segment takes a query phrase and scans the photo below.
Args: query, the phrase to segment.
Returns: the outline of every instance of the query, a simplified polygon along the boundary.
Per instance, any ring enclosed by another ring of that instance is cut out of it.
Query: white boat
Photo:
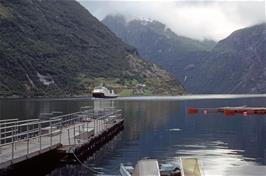
[[[98,86],[100,87],[95,87],[93,91],[92,92],[92,96],[96,98],[114,98],[118,97],[118,95],[114,93],[114,90],[110,90],[103,86]]]
[[[201,164],[197,158],[181,158],[175,162],[164,164],[159,165],[158,161],[154,159],[145,159],[141,160],[136,164],[135,168],[131,166],[126,166],[123,164],[120,165],[120,175],[123,176],[204,176],[203,170],[202,169]]]

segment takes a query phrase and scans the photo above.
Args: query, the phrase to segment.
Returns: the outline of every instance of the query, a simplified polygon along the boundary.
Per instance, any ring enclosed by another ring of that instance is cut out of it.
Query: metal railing
[[[61,135],[61,131],[56,128],[56,124],[61,120],[59,119],[55,119],[51,120],[43,121],[38,120],[34,120],[30,121],[31,120],[20,122],[22,121],[17,121],[17,123],[7,126],[0,128],[0,131],[9,131],[5,133],[5,137],[2,137],[1,140],[6,142],[0,144],[0,163],[9,160],[13,161],[15,157],[16,159],[22,156],[27,155],[33,152],[40,151],[44,148],[49,147],[59,142],[59,139],[53,138],[56,131],[58,135]]]
[[[121,118],[121,110],[113,109],[105,109],[96,112],[91,109],[87,108],[83,108],[82,111],[50,118],[49,120],[34,119],[22,120],[14,119],[0,120],[0,164],[4,162],[9,161],[13,162],[13,160],[22,156],[27,156],[35,152],[40,152],[44,149],[60,144],[67,145],[73,145],[78,144],[89,137],[100,133],[104,130],[108,128],[116,119]]]
[[[93,117],[89,117],[90,120],[83,123],[72,126],[69,128],[67,128],[68,144],[69,145],[74,145],[82,142],[82,139],[85,139],[91,136],[97,135],[98,134],[107,129],[118,119],[122,118],[121,110],[115,109],[111,110],[113,111],[104,111],[100,112],[101,116],[97,115],[100,113],[98,112],[94,112],[94,116]]]

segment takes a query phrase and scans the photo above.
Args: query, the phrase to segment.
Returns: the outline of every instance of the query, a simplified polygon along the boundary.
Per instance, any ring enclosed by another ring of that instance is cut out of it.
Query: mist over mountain
[[[88,95],[94,86],[104,83],[119,92],[127,90],[133,95],[141,95],[150,94],[162,95],[179,94],[183,93],[183,89],[176,80],[170,74],[153,64],[143,61],[135,48],[128,45],[123,42],[105,26],[89,13],[87,10],[74,0],[63,1],[59,0],[44,0],[40,1],[32,0],[0,0],[0,7],[0,96],[9,96],[13,95],[26,96],[74,95]],[[141,89],[136,86],[144,83],[146,87]]]
[[[157,21],[139,20],[135,20],[127,22],[121,15],[117,16],[108,16],[101,21],[106,25],[118,36],[124,41],[137,48],[142,56],[146,59],[161,66],[166,69],[177,77],[189,92],[194,93],[266,93],[265,74],[266,67],[265,58],[265,24],[258,25],[251,27],[239,30],[233,33],[225,39],[218,42],[216,46],[213,41],[199,41],[177,35],[163,24]]]
[[[127,22],[123,16],[119,15],[113,16],[109,15],[101,21],[107,26],[124,41],[127,42],[133,46],[136,46],[142,56],[146,59],[151,60],[154,62],[160,62],[160,56],[167,56],[167,58],[175,58],[184,53],[196,51],[203,51],[212,49],[216,43],[214,41],[208,40],[201,41],[192,39],[187,37],[177,35],[166,26],[158,21],[150,20],[146,19],[142,20],[141,19],[137,19]]]

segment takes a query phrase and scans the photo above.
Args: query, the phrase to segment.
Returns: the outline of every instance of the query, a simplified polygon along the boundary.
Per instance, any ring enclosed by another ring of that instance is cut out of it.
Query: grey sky
[[[238,29],[253,25],[259,23],[265,22],[265,0],[253,1],[243,1],[239,0],[235,1],[206,1],[202,0],[194,1],[158,1],[160,0],[152,1],[143,1],[139,0],[135,1],[122,0],[118,1],[104,0],[93,1],[89,0],[79,0],[83,6],[84,6],[95,16],[100,20],[109,14],[121,14],[126,16],[128,20],[136,18],[144,18],[157,20],[165,24],[175,32],[178,34],[198,39],[210,39],[219,40],[224,38],[234,31]]]

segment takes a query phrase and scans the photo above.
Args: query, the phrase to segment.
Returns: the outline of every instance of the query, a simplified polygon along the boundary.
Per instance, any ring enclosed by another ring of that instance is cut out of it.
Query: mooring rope
[[[89,167],[83,163],[81,161],[76,155],[72,149],[71,152],[78,162],[84,167],[94,173],[99,173],[93,169]]]

